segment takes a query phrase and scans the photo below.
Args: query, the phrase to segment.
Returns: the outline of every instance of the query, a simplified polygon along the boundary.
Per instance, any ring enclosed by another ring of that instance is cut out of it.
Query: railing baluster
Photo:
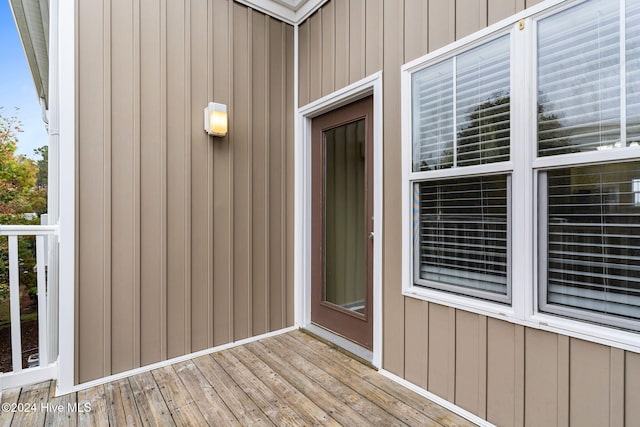
[[[13,372],[18,372],[22,371],[22,357],[21,334],[20,309],[19,280],[18,238],[18,236],[13,235],[8,236],[9,252],[9,273],[10,295],[10,314],[11,322],[12,352]]]
[[[11,333],[12,361],[12,368],[7,372],[0,372],[0,394],[3,389],[21,386],[38,380],[44,381],[56,378],[57,374],[56,366],[58,333],[57,328],[57,282],[55,276],[52,280],[49,275],[57,275],[57,250],[56,246],[57,226],[41,225],[0,225],[0,236],[7,236],[8,242],[8,251]],[[20,292],[21,271],[19,247],[20,238],[35,239],[35,249],[38,304],[38,350],[39,366],[28,369],[23,369],[23,354],[22,329],[20,314],[21,303]],[[52,251],[51,265],[48,266],[47,251],[50,244]]]
[[[47,366],[49,362],[48,359],[48,338],[46,321],[47,317],[46,310],[47,312],[47,292],[45,266],[45,237],[41,235],[36,235],[36,259],[37,277],[38,299],[39,357],[39,366]]]

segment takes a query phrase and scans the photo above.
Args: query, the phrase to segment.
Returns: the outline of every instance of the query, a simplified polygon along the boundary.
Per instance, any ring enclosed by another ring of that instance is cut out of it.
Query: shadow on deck
[[[430,426],[469,426],[473,424],[442,407],[388,379],[339,351],[299,331],[295,331],[172,365],[60,397],[53,398],[55,383],[49,382],[3,392],[2,404],[11,403],[17,411],[0,411],[0,426],[78,425],[82,426],[201,425],[319,425],[376,426],[399,425]]]

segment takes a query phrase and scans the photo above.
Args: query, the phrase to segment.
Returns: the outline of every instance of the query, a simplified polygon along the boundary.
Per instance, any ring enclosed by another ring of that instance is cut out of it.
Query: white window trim
[[[324,337],[370,361],[375,367],[382,368],[382,332],[383,328],[382,291],[383,206],[383,152],[382,137],[383,133],[382,112],[382,72],[377,72],[361,80],[297,109],[296,120],[295,179],[295,221],[294,244],[296,248],[294,262],[295,292],[295,326],[307,328],[311,325],[311,151],[311,130],[312,118],[373,94],[373,122],[374,204],[373,295],[373,353],[362,353],[355,347],[348,347],[344,340],[335,339],[336,335],[328,335]]]
[[[404,65],[401,70],[402,192],[402,295],[512,322],[517,324],[640,353],[640,333],[636,333],[545,313],[538,311],[537,230],[536,214],[538,205],[536,176],[538,170],[562,166],[585,165],[612,161],[639,160],[640,147],[630,147],[620,150],[578,153],[565,156],[537,157],[537,122],[528,119],[537,111],[537,96],[535,84],[535,22],[539,19],[587,0],[546,0],[533,7]],[[512,191],[511,221],[513,230],[524,229],[527,238],[513,238],[511,245],[511,306],[461,295],[415,286],[413,278],[412,182],[419,180],[502,172],[512,171],[512,189],[526,188],[526,191]],[[511,61],[512,65],[512,97],[522,94],[526,99],[519,99],[511,103],[512,119],[527,126],[512,127],[511,161],[498,164],[467,167],[457,171],[450,170],[412,173],[412,137],[411,74],[421,69],[466,50],[508,31],[512,27]],[[522,21],[525,29],[519,29]],[[527,46],[523,50],[515,46]]]

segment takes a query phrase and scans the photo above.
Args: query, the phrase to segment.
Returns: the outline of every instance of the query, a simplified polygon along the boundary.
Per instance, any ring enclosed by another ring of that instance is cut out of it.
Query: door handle
[[[374,238],[374,232],[372,231],[370,232],[369,233],[368,238],[371,240],[375,239]]]

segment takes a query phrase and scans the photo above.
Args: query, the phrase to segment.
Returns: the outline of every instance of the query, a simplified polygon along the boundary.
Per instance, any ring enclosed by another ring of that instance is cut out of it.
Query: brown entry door
[[[357,343],[365,348],[372,349],[373,337],[372,282],[373,230],[373,103],[371,96],[312,119],[312,295],[311,318],[313,323]]]

